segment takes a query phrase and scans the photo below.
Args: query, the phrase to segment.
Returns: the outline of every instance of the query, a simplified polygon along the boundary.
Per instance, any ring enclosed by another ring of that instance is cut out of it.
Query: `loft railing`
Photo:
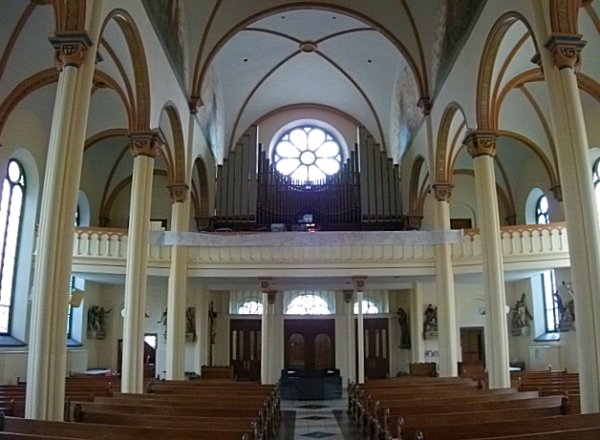
[[[188,257],[190,267],[209,267],[217,263],[223,267],[227,264],[241,266],[253,263],[278,266],[287,265],[319,265],[323,263],[350,264],[366,263],[371,267],[396,265],[397,266],[418,264],[422,267],[434,267],[434,246],[409,244],[401,245],[350,245],[346,244],[334,245],[321,245],[273,247],[263,246],[230,246],[226,247],[206,246],[189,248]],[[504,227],[500,230],[502,250],[505,262],[532,261],[536,259],[547,260],[568,258],[568,239],[565,223],[553,223],[545,225],[527,225]],[[94,260],[94,264],[102,264],[103,260],[126,260],[128,241],[127,230],[104,228],[76,228],[73,255],[76,261],[82,264]],[[461,242],[451,244],[453,264],[458,265],[479,263],[482,251],[482,238],[478,230],[465,230]],[[149,265],[170,261],[170,246],[150,245],[149,252]],[[314,234],[327,234],[327,232],[317,232]]]

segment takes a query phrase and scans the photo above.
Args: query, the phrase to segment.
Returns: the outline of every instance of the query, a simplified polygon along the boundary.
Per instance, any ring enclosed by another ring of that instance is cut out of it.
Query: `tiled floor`
[[[282,400],[282,423],[280,431],[280,440],[306,440],[317,439],[340,440],[362,440],[361,436],[356,429],[354,424],[349,420],[346,413],[347,399],[335,400],[304,401],[294,400]]]

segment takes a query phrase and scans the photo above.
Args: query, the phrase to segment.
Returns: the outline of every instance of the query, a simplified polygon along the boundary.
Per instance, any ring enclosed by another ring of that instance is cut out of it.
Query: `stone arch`
[[[420,181],[420,177],[425,163],[425,159],[419,155],[413,163],[411,171],[409,187],[409,214],[422,214],[422,197],[423,188],[419,188]]]
[[[492,108],[492,95],[493,91],[492,82],[494,67],[501,43],[511,26],[519,21],[528,29],[534,44],[536,48],[539,47],[529,24],[523,16],[515,12],[509,12],[498,19],[493,26],[486,40],[481,59],[477,82],[476,101],[476,114],[478,129],[484,131],[496,131],[498,122],[494,120]]]
[[[458,103],[452,101],[447,107],[441,119],[440,128],[438,132],[438,136],[436,149],[435,166],[435,181],[440,182],[451,183],[452,179],[452,167],[453,161],[449,150],[448,149],[448,144],[451,126],[457,114],[461,114],[464,120],[466,120],[464,112]]]
[[[210,225],[209,224],[210,211],[209,194],[208,176],[206,164],[201,157],[197,157],[194,163],[191,180],[191,198],[193,215],[199,230],[207,229]]]
[[[130,122],[130,131],[145,131],[149,130],[150,120],[150,95],[149,76],[146,56],[141,36],[137,27],[132,17],[124,9],[115,9],[108,14],[102,25],[100,36],[103,34],[107,24],[113,19],[122,31],[127,43],[133,66],[135,87],[135,102],[131,102],[131,107],[133,118]]]
[[[582,0],[550,0],[550,19],[551,29],[553,33],[577,35],[578,33],[578,23],[579,11],[582,6],[584,6]]]
[[[170,124],[172,134],[173,144],[170,149],[165,145],[160,146],[161,153],[163,154],[167,163],[168,178],[169,184],[176,183],[183,183],[187,182],[186,175],[185,153],[184,142],[184,137],[181,123],[181,119],[177,110],[173,103],[169,102],[163,107],[163,111],[166,115]]]
[[[52,0],[52,4],[55,12],[56,22],[56,28],[57,32],[82,31],[85,29],[86,10],[86,0]]]
[[[103,203],[100,209],[99,217],[102,219],[107,219],[104,221],[110,221],[110,214],[113,206],[118,197],[124,189],[131,185],[133,177],[134,176],[130,175],[125,178],[118,183],[113,189],[106,199],[105,203]],[[156,169],[154,171],[154,176],[163,176],[167,174],[164,170]],[[108,226],[106,225],[100,225],[103,226]]]

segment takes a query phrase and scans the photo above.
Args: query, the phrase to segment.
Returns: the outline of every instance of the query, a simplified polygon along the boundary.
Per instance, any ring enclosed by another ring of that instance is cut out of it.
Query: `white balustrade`
[[[190,269],[218,267],[225,268],[229,265],[236,267],[243,267],[249,263],[253,266],[301,267],[316,268],[326,265],[341,267],[345,264],[351,267],[361,263],[370,268],[385,267],[415,267],[433,270],[435,249],[433,245],[397,244],[368,244],[354,245],[346,243],[337,245],[328,243],[323,245],[266,246],[261,245],[249,246],[189,246],[189,259]],[[525,225],[505,227],[500,231],[502,247],[505,263],[518,262],[522,259],[543,256],[545,260],[556,258],[564,260],[568,255],[567,231],[563,222],[544,225]],[[76,228],[73,255],[76,262],[86,265],[86,259],[93,259],[95,264],[101,264],[102,259],[111,260],[110,264],[114,266],[116,260],[122,260],[124,265],[127,252],[128,237],[126,229],[98,228]],[[482,242],[478,230],[465,230],[461,241],[452,245],[452,256],[454,264],[480,264]],[[149,266],[163,266],[170,261],[170,246],[152,244],[149,249]]]

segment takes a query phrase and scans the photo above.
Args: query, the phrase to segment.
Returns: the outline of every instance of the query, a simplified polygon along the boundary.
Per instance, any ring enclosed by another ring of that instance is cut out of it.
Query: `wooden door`
[[[249,380],[256,381],[260,380],[261,366],[261,319],[230,319],[230,364],[233,368],[235,377],[239,380]]]
[[[152,378],[156,377],[156,356],[158,336],[156,333],[148,333],[144,335],[144,355],[143,374],[145,378]],[[117,368],[118,373],[121,374],[122,370],[123,346],[123,339],[118,339]]]
[[[484,349],[485,345],[484,340],[484,331],[483,327],[464,327],[460,329],[460,333],[462,360],[463,364],[477,365],[485,366],[485,353]]]
[[[316,371],[335,368],[335,321],[332,319],[287,319],[284,324],[285,347],[284,349],[285,369],[291,369],[311,371]]]
[[[374,379],[385,378],[389,376],[389,339],[388,318],[364,318],[364,357],[365,355],[364,363],[365,379]]]

